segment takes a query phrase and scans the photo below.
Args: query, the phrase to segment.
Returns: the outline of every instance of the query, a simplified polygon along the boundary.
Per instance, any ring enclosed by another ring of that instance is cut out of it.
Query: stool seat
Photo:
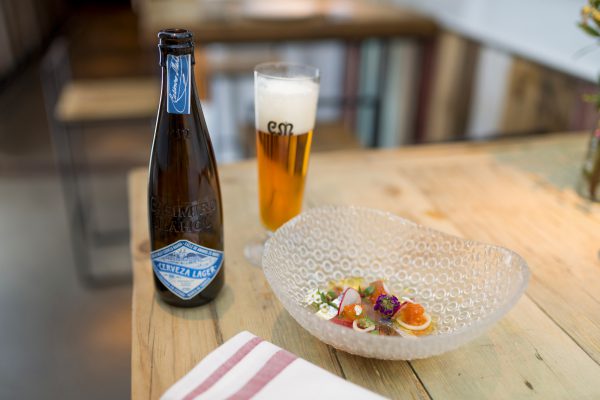
[[[127,79],[120,78],[116,79],[74,80],[66,83],[60,94],[55,110],[56,119],[66,124],[117,120],[124,119],[137,119],[150,118],[156,116],[160,95],[160,82],[156,79]]]

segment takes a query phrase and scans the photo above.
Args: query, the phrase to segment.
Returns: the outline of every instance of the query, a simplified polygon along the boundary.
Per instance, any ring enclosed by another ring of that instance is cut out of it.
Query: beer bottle
[[[181,29],[168,29],[158,33],[159,43],[160,63],[162,70],[162,89],[152,148],[149,170],[148,196],[151,255],[155,286],[162,300],[174,306],[191,307],[207,303],[216,297],[224,283],[224,255],[222,207],[219,179],[213,149],[198,97],[193,73],[194,57],[192,32]]]

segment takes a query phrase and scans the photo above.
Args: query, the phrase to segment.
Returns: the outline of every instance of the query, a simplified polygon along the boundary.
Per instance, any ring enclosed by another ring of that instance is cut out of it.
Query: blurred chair
[[[93,198],[86,198],[82,177],[100,160],[89,160],[77,140],[84,136],[85,128],[98,127],[116,128],[146,121],[150,127],[156,115],[160,93],[160,85],[157,79],[72,79],[68,40],[62,36],[52,43],[42,62],[41,75],[46,110],[60,178],[62,183],[74,256],[79,279],[87,286],[94,287],[130,282],[130,274],[98,274],[92,267],[91,250],[94,244],[128,240],[128,230],[101,232],[94,226],[92,219]],[[202,49],[197,49],[195,58],[197,63],[195,74],[200,96],[203,100],[209,97],[209,77],[220,75],[235,79],[250,73],[259,58],[251,57],[242,61],[240,57],[209,57]],[[109,171],[122,173],[135,165],[125,165],[114,157],[110,160],[103,160],[104,164],[109,164]]]
[[[82,174],[87,171],[85,152],[75,148],[74,135],[83,135],[83,128],[90,125],[146,121],[150,124],[156,113],[159,94],[159,84],[153,79],[142,80],[136,79],[114,79],[91,81],[72,81],[68,50],[68,41],[64,38],[58,38],[51,45],[42,62],[41,74],[45,105],[60,178],[62,183],[72,244],[78,276],[86,286],[97,287],[130,282],[131,278],[130,273],[95,273],[92,268],[91,249],[96,242],[116,239],[125,243],[128,239],[128,231],[99,232],[92,227],[89,201],[85,203],[82,189]]]

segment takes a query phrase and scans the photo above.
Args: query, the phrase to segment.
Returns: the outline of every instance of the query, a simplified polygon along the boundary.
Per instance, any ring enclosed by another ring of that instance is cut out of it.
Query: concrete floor
[[[103,399],[128,398],[130,391],[131,289],[128,285],[101,289],[88,289],[77,280],[61,186],[55,169],[37,67],[33,64],[0,93],[0,399],[56,398],[61,399]],[[108,227],[126,227],[127,210],[124,172],[111,177],[90,175],[85,182],[100,188],[108,186],[119,189],[110,191],[98,190],[112,195],[98,198],[101,219]],[[125,272],[130,268],[127,242],[94,250],[96,269],[100,272],[105,266]]]

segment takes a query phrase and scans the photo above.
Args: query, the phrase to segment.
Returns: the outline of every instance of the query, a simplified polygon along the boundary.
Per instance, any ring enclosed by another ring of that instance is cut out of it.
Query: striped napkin
[[[241,332],[208,355],[185,376],[166,391],[160,400],[225,399],[318,399],[384,399],[382,397],[336,376],[248,332]]]

